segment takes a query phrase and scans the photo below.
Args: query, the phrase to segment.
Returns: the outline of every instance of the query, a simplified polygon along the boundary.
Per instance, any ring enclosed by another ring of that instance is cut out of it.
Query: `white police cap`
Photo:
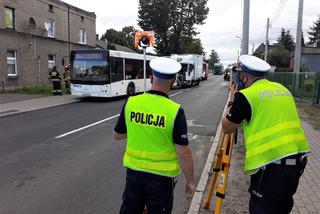
[[[271,69],[271,67],[268,63],[257,57],[248,55],[243,55],[239,57],[240,65],[240,66],[243,71],[249,74],[256,76],[262,76]]]
[[[153,75],[161,79],[174,79],[177,72],[179,72],[181,69],[181,64],[176,61],[176,60],[164,57],[157,57],[159,58],[152,59],[150,62],[150,67],[151,67],[153,71]]]

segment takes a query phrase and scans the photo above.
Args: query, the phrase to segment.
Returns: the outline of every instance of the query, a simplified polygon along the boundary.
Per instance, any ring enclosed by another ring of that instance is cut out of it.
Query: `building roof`
[[[96,45],[98,48],[107,49],[108,43],[106,41],[100,40],[96,40]]]
[[[115,50],[120,51],[132,53],[138,53],[133,50],[127,47],[115,44],[111,44],[114,45],[115,49]]]
[[[69,4],[60,0],[49,0],[47,1],[52,2],[58,4],[59,4],[66,7],[79,12],[95,19],[96,17],[96,16],[94,12],[90,12],[77,7]]]
[[[301,54],[304,55],[311,54],[320,55],[320,48],[310,47],[301,47]],[[295,54],[295,51],[291,51],[289,54],[289,58],[294,58]]]
[[[262,42],[255,50],[253,55],[255,55],[259,53],[264,53],[265,49],[265,44]],[[270,44],[268,45],[269,51],[275,47],[275,44]]]

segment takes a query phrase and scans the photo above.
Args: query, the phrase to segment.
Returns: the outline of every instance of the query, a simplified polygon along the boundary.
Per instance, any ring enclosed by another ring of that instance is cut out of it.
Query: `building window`
[[[48,6],[48,10],[51,12],[53,12],[53,5],[49,4]]]
[[[48,33],[48,37],[54,38],[55,36],[55,21],[50,19],[47,19],[49,20],[45,23],[45,27]]]
[[[5,16],[4,18],[5,22],[5,26],[6,28],[15,29],[15,19],[14,10],[13,8],[5,7]]]
[[[84,23],[84,18],[85,17],[81,16],[81,22]]]
[[[16,51],[10,50],[8,50],[7,53],[7,65],[8,71],[7,69],[8,75],[9,77],[13,77],[17,76],[17,70],[16,55]]]
[[[83,44],[87,44],[87,31],[84,29],[80,29],[80,39],[79,43]]]
[[[48,69],[51,70],[52,70],[52,69],[55,65],[55,57],[56,59],[55,55],[48,55]]]

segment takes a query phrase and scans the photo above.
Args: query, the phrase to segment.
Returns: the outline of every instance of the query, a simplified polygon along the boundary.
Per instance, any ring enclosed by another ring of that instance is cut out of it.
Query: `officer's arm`
[[[242,121],[250,121],[251,115],[251,107],[244,95],[239,92],[235,94],[233,101],[230,106],[229,106],[225,112],[222,117],[222,128],[225,134],[226,133],[231,133],[241,126]]]
[[[113,131],[112,135],[115,140],[119,140],[126,139],[127,138],[127,134],[124,134],[118,133],[115,131]]]
[[[226,114],[224,114],[222,121],[222,128],[224,133],[231,133],[237,129],[241,124],[239,124],[232,122],[226,118]]]
[[[188,182],[194,182],[194,169],[192,153],[190,148],[189,145],[181,145],[175,144],[176,148],[177,157],[178,157],[182,171],[184,174]]]

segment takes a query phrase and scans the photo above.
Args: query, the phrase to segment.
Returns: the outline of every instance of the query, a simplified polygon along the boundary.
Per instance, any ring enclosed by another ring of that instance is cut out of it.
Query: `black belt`
[[[291,165],[292,166],[300,164],[305,164],[307,160],[307,156],[306,153],[301,153],[293,155],[292,155],[281,159],[273,162],[271,163],[275,164],[289,166]]]

